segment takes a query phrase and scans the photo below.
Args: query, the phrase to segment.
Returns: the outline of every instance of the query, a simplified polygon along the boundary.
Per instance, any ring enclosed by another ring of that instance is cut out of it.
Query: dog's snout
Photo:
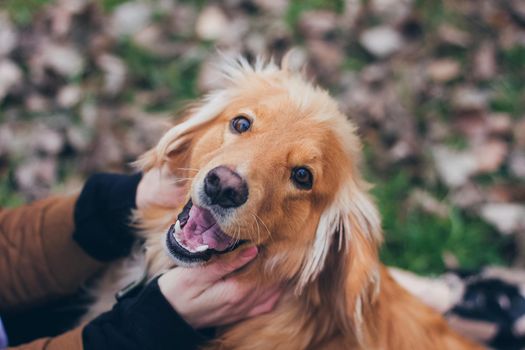
[[[248,187],[246,181],[237,173],[225,166],[219,166],[209,171],[204,180],[204,191],[213,204],[217,204],[222,207],[227,208],[239,207],[247,201],[248,197]]]

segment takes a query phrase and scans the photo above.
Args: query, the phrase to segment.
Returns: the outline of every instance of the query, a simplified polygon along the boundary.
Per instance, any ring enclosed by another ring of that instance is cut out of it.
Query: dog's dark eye
[[[303,167],[297,167],[292,170],[292,172],[291,177],[298,188],[307,190],[311,189],[313,184],[313,178],[312,174],[307,168]]]
[[[247,118],[243,116],[238,116],[231,120],[231,126],[233,130],[239,133],[243,133],[249,130],[251,126],[251,121]]]

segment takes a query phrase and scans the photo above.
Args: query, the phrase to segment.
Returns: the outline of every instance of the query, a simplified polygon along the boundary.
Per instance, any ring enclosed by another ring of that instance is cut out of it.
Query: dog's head
[[[165,239],[169,252],[179,265],[203,264],[213,259],[235,259],[238,246],[257,245],[261,253],[245,272],[267,282],[288,281],[294,284],[296,292],[301,293],[311,282],[322,279],[321,272],[349,275],[344,283],[367,284],[374,276],[377,265],[377,246],[381,239],[380,222],[376,209],[366,194],[367,187],[358,170],[361,147],[353,125],[338,109],[336,102],[323,90],[310,84],[297,72],[287,68],[286,62],[280,67],[272,63],[251,65],[241,59],[229,63],[224,69],[227,79],[225,86],[191,108],[186,118],[163,136],[156,148],[147,153],[140,162],[144,170],[165,165],[181,179],[187,179],[188,201]]]

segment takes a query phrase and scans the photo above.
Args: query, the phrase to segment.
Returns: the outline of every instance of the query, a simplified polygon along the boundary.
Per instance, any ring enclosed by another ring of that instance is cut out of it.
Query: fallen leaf
[[[477,146],[474,150],[474,156],[476,160],[477,164],[477,169],[476,169],[478,173],[484,173],[493,172],[500,168],[504,161],[508,153],[508,145],[504,142],[500,140],[491,140],[483,144]]]
[[[307,11],[302,14],[299,21],[299,29],[304,36],[308,39],[319,39],[323,40],[328,38],[331,34],[331,36],[335,35],[337,28],[337,19],[336,14],[330,11]]]
[[[468,33],[448,24],[444,24],[439,27],[438,31],[438,35],[441,40],[445,43],[462,47],[466,47],[471,41],[469,33]]]
[[[517,150],[513,152],[512,151],[509,157],[509,168],[512,174],[517,177],[525,179],[525,151],[519,151]]]
[[[446,82],[454,79],[458,77],[461,69],[460,64],[456,61],[452,59],[438,59],[440,60],[435,60],[429,63],[427,67],[427,73],[430,79],[436,82]]]
[[[17,43],[18,36],[16,31],[10,20],[8,15],[6,12],[0,11],[0,59],[8,55],[15,47]]]
[[[119,58],[113,55],[107,54],[103,54],[98,57],[97,63],[104,72],[104,91],[109,94],[116,94],[121,91],[124,85],[127,75],[127,68],[124,62]]]
[[[403,42],[401,35],[394,28],[387,26],[378,26],[366,30],[360,35],[359,40],[360,44],[368,51],[376,57],[383,58],[392,54],[401,49]]]
[[[81,88],[77,85],[66,85],[60,89],[57,95],[57,101],[60,106],[64,108],[71,108],[79,103],[82,96],[82,92]]]
[[[8,59],[0,60],[0,102],[4,99],[7,94],[16,86],[21,84],[23,77],[22,71],[15,63]]]
[[[487,119],[489,131],[493,134],[504,136],[508,135],[512,133],[513,123],[512,119],[510,115],[506,113],[494,113],[489,115]]]
[[[111,17],[110,25],[112,34],[117,37],[123,37],[132,35],[144,28],[150,23],[153,12],[151,5],[146,2],[138,1],[129,1],[117,6]]]
[[[437,146],[433,148],[433,153],[436,169],[442,180],[449,186],[454,188],[462,185],[466,183],[470,176],[476,173],[478,169],[478,163],[469,152],[465,152],[455,151],[444,146]]]
[[[483,219],[492,224],[502,233],[507,234],[513,233],[521,229],[525,228],[525,206],[512,203],[489,203],[481,206],[480,212]]]
[[[83,71],[85,63],[84,59],[78,50],[72,46],[63,44],[49,43],[43,46],[42,59],[44,65],[50,68],[64,77],[71,78],[78,75]]]
[[[216,40],[225,34],[228,28],[228,20],[225,14],[219,7],[214,5],[211,5],[204,8],[197,19],[195,32],[199,37],[204,40]]]
[[[484,42],[474,54],[474,60],[473,65],[474,75],[479,79],[483,80],[487,80],[491,79],[495,76],[497,72],[496,55],[496,50],[494,44],[491,42]]]
[[[453,91],[451,104],[458,111],[483,111],[486,109],[488,98],[488,93],[479,89],[473,87],[467,86],[460,86]]]

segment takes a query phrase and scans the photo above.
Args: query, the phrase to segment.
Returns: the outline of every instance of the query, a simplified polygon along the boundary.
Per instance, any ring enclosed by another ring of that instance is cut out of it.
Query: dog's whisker
[[[241,228],[240,224],[237,223],[237,228],[235,234],[235,238],[238,243],[240,240],[241,232]]]
[[[256,213],[252,212],[249,213],[254,216],[257,219],[255,220],[259,220],[264,227],[267,232],[270,239],[273,240],[273,238],[271,232],[268,228],[266,224],[264,222]]]
[[[257,228],[257,232],[258,242],[260,242],[260,227],[256,216],[255,215],[255,214],[250,213],[254,218],[254,223],[256,224]],[[253,223],[252,226],[253,228]]]
[[[184,168],[178,167],[180,168],[175,168],[175,170],[191,171],[195,171],[196,172],[200,171],[200,169],[194,168]]]
[[[257,238],[257,240],[258,244],[260,241],[260,237],[258,233],[257,232],[257,237],[256,236],[255,238],[253,227],[253,222],[251,228],[251,229],[249,233],[250,235],[250,239],[253,241]],[[252,215],[254,214],[249,213]]]
[[[178,178],[174,180],[173,180],[170,182],[172,185],[187,181],[195,179],[193,178],[195,177],[192,177],[188,178]]]
[[[259,225],[257,215],[254,214],[255,220],[255,221],[257,225],[258,231],[257,229],[258,242],[261,242],[261,234]]]
[[[251,216],[255,218],[253,219],[255,220],[251,221],[250,228],[250,232],[256,232],[255,227],[254,221],[256,223],[255,217],[253,216],[254,215],[250,213],[250,215],[253,215]],[[257,232],[257,236],[259,239],[259,235]]]

